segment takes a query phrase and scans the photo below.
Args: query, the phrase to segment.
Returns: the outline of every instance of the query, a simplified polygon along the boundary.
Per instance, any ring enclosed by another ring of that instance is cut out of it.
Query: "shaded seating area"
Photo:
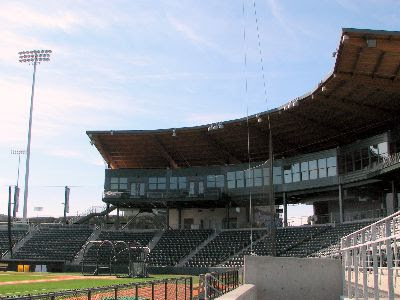
[[[148,258],[148,263],[154,266],[173,266],[177,264],[180,260],[186,256],[191,252],[210,236],[213,232],[213,230],[169,230],[164,232],[161,238],[157,244],[151,252]]]
[[[306,239],[314,235],[318,234],[324,230],[326,230],[326,226],[320,226],[316,227],[312,226],[305,226],[301,227],[296,227],[278,228],[276,233],[276,237],[277,245],[276,244],[277,256],[286,251],[284,250],[300,243]],[[222,264],[223,266],[232,267],[239,267],[243,266],[244,259],[244,255],[248,255],[253,254],[259,256],[266,256],[272,254],[272,249],[270,236],[267,236],[260,240],[254,243],[251,248],[249,248],[238,254],[232,258],[228,261]]]
[[[154,235],[156,231],[145,231],[141,232],[125,231],[108,230],[106,231],[101,231],[101,232],[96,240],[101,241],[107,240],[112,241],[123,241],[129,246],[136,246],[136,243],[138,243],[142,246],[148,246]],[[99,262],[104,264],[108,262],[112,254],[112,250],[110,244],[104,244],[99,251]],[[85,258],[85,263],[96,263],[98,247],[92,245],[87,251]],[[121,263],[128,262],[128,254],[120,252],[126,248],[122,243],[116,246],[115,251],[121,254],[116,256]]]
[[[203,248],[192,258],[186,263],[186,266],[195,267],[204,267],[215,266],[226,260],[233,255],[249,245],[251,241],[250,237],[251,235],[251,230],[248,229],[244,230],[228,230],[220,232],[215,238]],[[253,230],[253,241],[258,240],[268,232],[265,230]]]
[[[277,231],[277,255],[282,256],[292,256],[290,251],[298,245],[300,245],[305,242],[324,233],[324,232],[330,228],[330,226],[323,225],[325,226],[307,226],[293,227],[279,228]],[[297,254],[293,256],[298,256]]]
[[[5,229],[4,230],[0,230],[0,257],[2,257],[9,249],[9,242],[8,231],[9,230]],[[27,234],[27,230],[21,229],[12,229],[12,244],[13,246],[19,241]]]
[[[340,248],[340,239],[344,236],[348,235],[353,232],[373,223],[372,221],[368,221],[364,222],[348,223],[338,224],[330,228],[325,234],[317,237],[313,240],[310,240],[312,247],[308,247],[311,245],[303,245],[303,250],[306,246],[306,256],[315,257],[324,257],[337,256]],[[304,256],[304,252],[299,254]]]
[[[94,230],[86,226],[42,226],[37,230],[33,234],[28,241],[14,254],[13,258],[19,259],[51,261],[53,260],[64,261],[72,261],[85,243]]]

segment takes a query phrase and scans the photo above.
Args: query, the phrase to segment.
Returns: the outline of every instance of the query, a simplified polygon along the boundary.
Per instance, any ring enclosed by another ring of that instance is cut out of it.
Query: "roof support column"
[[[178,228],[179,230],[182,229],[182,209],[180,208],[178,208]]]
[[[116,229],[119,229],[120,223],[120,210],[118,206],[117,209],[117,214],[116,223],[115,225]]]
[[[288,227],[287,214],[287,207],[288,207],[287,205],[286,192],[283,192],[283,204],[284,208],[283,210],[284,214],[283,218],[284,217],[283,223],[284,227]]]
[[[107,203],[106,208],[107,211],[106,216],[106,221],[105,219],[106,222],[106,226],[109,222],[109,213],[110,205],[111,204]]]
[[[170,212],[168,206],[166,209],[166,223],[168,228],[170,228],[170,218],[169,214]]]
[[[343,201],[343,189],[342,184],[340,184],[338,185],[339,199],[339,211],[340,223],[342,223],[344,222],[344,218]]]
[[[273,171],[274,161],[273,154],[272,133],[270,120],[268,115],[269,137],[269,142],[268,147],[269,145],[269,200],[270,204],[271,220],[270,228],[271,232],[271,254],[272,256],[276,256],[276,231],[275,208],[275,199],[274,190],[273,175],[274,177]]]

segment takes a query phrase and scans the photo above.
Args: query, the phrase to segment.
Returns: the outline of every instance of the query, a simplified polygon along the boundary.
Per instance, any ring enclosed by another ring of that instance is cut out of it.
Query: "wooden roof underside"
[[[388,129],[397,126],[400,110],[400,33],[365,30],[343,29],[342,37],[338,49],[335,66],[332,74],[313,91],[307,95],[299,98],[280,108],[259,114],[263,121],[257,123],[257,116],[252,116],[249,121],[250,143],[250,156],[252,161],[263,161],[268,159],[268,129],[267,114],[270,117],[274,152],[277,157],[285,157],[337,147]],[[198,166],[232,164],[248,162],[247,147],[247,123],[244,119],[223,122],[224,128],[208,131],[208,125],[189,128],[176,128],[176,137],[172,136],[172,129],[141,131],[93,131],[87,132],[91,140],[111,168],[179,168],[193,166]],[[369,47],[366,40],[376,40],[376,47]]]

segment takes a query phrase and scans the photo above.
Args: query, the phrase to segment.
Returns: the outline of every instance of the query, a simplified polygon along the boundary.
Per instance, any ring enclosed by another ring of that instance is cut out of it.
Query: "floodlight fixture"
[[[23,220],[26,221],[27,217],[27,210],[28,192],[29,176],[30,154],[31,139],[32,123],[33,105],[36,70],[37,65],[41,63],[41,62],[45,62],[50,61],[50,57],[53,50],[42,50],[34,50],[24,51],[18,52],[19,58],[19,63],[28,63],[29,65],[33,65],[33,75],[31,95],[30,112],[29,122],[28,137],[26,156],[25,180],[24,195]]]

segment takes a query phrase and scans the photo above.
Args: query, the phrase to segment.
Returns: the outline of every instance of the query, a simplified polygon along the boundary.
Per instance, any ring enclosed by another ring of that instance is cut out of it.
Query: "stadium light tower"
[[[28,63],[29,65],[33,65],[33,75],[31,96],[30,111],[29,123],[28,136],[28,140],[26,154],[26,167],[25,176],[24,197],[23,218],[24,222],[27,218],[27,211],[28,189],[29,174],[30,154],[31,135],[32,123],[33,104],[36,70],[37,65],[43,62],[50,61],[50,54],[53,52],[50,50],[33,50],[29,51],[25,51],[19,52],[19,63]]]

